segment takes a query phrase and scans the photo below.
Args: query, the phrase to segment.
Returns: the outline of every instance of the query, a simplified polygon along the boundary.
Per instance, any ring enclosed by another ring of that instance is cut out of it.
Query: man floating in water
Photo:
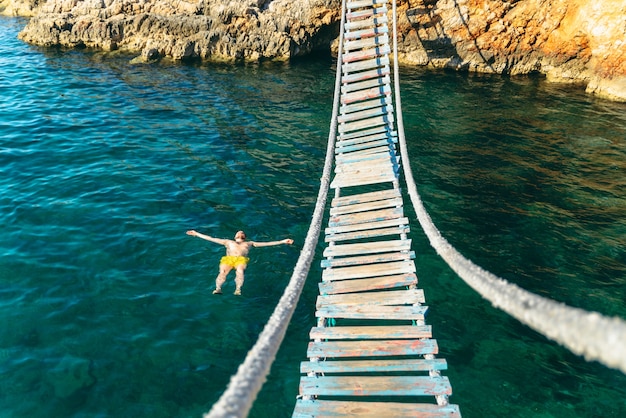
[[[246,234],[242,231],[238,231],[235,235],[234,240],[216,238],[199,233],[194,230],[189,230],[185,234],[197,237],[222,245],[226,246],[226,256],[222,257],[220,263],[220,271],[216,279],[216,288],[212,294],[222,294],[221,288],[225,281],[230,271],[234,268],[236,272],[235,282],[236,286],[235,295],[241,295],[241,291],[244,281],[244,274],[249,260],[248,256],[249,252],[252,247],[259,247],[274,246],[284,244],[293,245],[293,239],[285,239],[280,241],[262,242],[246,241]]]

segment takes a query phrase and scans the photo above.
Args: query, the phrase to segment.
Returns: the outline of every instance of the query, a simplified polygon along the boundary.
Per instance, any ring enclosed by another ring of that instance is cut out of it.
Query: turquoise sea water
[[[287,65],[235,66],[187,64],[131,65],[129,56],[31,47],[15,39],[24,20],[1,18],[0,25],[0,220],[4,229],[0,249],[0,417],[198,417],[216,401],[269,317],[292,271],[313,210],[324,155],[332,101],[334,62],[330,59],[313,59]],[[537,77],[507,78],[404,70],[402,76],[403,107],[412,165],[422,196],[436,224],[453,245],[479,265],[527,289],[575,306],[626,319],[626,105],[595,99],[573,86],[551,85]],[[588,363],[496,310],[459,280],[435,254],[414,221],[412,235],[421,286],[431,309],[428,317],[447,363],[454,393],[450,401],[459,404],[464,417],[620,417],[626,414],[626,375],[595,363]],[[305,358],[308,330],[314,323],[314,304],[319,268],[314,267],[270,376],[250,414],[255,417],[289,417],[297,394],[299,362]],[[219,237],[230,237],[241,228],[255,241],[294,237],[297,245],[255,249],[242,297],[234,297],[230,280],[222,297],[210,295],[222,247],[184,235],[191,228]]]

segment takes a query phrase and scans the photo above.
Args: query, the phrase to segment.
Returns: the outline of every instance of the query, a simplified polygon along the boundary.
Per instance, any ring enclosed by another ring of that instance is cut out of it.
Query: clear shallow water
[[[65,52],[31,47],[14,39],[24,21],[0,18],[0,216],[4,228],[0,264],[0,410],[7,417],[199,416],[216,401],[265,323],[288,280],[307,229],[317,191],[331,109],[334,66],[322,59],[288,65],[241,67],[206,65],[130,66],[129,58],[82,51]],[[424,200],[440,230],[458,249],[483,267],[530,290],[576,306],[626,318],[626,106],[595,99],[571,87],[551,85],[537,78],[468,77],[460,74],[405,72],[402,79],[404,117],[414,172]],[[454,275],[432,251],[415,222],[413,229],[419,276],[431,309],[429,315],[442,355],[448,359],[454,396],[464,416],[619,417],[626,412],[626,378],[622,373],[578,358],[491,307]],[[290,416],[297,392],[299,362],[304,359],[308,330],[313,324],[318,268],[312,273],[271,374],[250,416],[260,417]],[[243,227],[255,241],[293,236],[296,246],[259,249],[253,254],[242,298],[210,295],[222,248],[183,234],[191,228],[227,238]]]

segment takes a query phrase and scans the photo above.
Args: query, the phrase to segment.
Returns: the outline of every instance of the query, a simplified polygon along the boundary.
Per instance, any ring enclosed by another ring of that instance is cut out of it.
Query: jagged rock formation
[[[517,74],[540,72],[553,81],[584,83],[589,91],[613,99],[626,101],[626,0],[426,0],[398,0],[399,60],[405,64],[483,72]],[[7,14],[35,15],[20,35],[22,40],[41,45],[59,45],[69,47],[89,47],[111,50],[119,49],[139,53],[142,61],[162,57],[236,61],[285,60],[331,46],[337,35],[340,10],[340,0],[47,0],[0,0],[0,12]]]

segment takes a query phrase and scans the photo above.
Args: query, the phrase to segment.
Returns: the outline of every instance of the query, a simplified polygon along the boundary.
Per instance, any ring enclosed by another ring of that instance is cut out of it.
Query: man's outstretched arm
[[[259,247],[274,246],[284,244],[290,245],[294,243],[293,239],[287,239],[278,241],[262,242],[251,242],[251,244],[255,247]]]
[[[198,232],[194,230],[190,230],[185,233],[188,235],[198,237],[208,241],[210,241],[221,245],[225,245],[227,240],[212,237]]]

